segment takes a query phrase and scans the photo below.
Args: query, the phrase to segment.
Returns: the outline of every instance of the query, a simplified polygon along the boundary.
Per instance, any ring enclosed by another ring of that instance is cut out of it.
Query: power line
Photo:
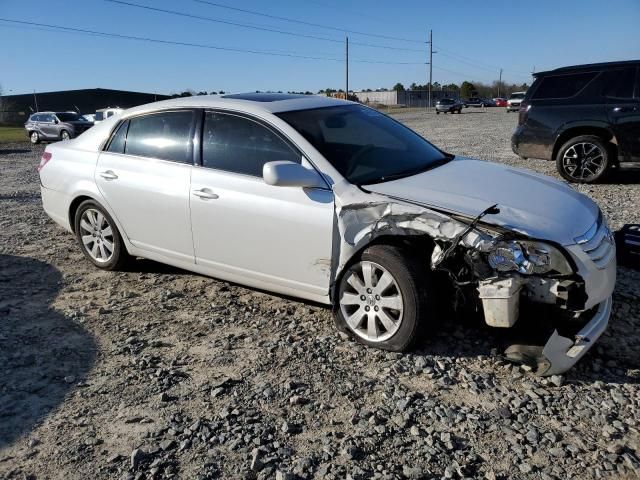
[[[172,10],[165,9],[119,0],[104,0],[104,1],[121,5],[174,15],[184,17],[244,28],[286,35],[312,39],[329,42],[343,44],[343,40],[302,33],[288,31],[274,28],[243,23],[227,20],[193,14]],[[423,52],[423,50],[408,48],[358,42],[352,42],[352,44],[369,47],[403,51]]]
[[[438,50],[445,52],[444,55],[449,57],[456,61],[463,63],[468,63],[469,65],[476,66],[479,68],[483,68],[494,72],[499,70],[501,67],[476,60],[469,57],[464,56],[447,49],[437,46]],[[529,72],[525,72],[514,70],[508,69],[504,69],[504,71],[529,76],[530,74]]]
[[[88,35],[139,41],[169,45],[183,46],[241,53],[248,53],[253,54],[316,60],[342,62],[345,60],[340,58],[311,56],[290,52],[278,52],[272,51],[219,46],[215,45],[176,41],[160,39],[148,37],[143,37],[84,29],[32,22],[4,18],[0,18],[0,21],[22,25],[48,28],[66,32],[78,33]],[[376,64],[411,65],[423,65],[423,63],[407,62],[393,62],[359,59],[354,59],[349,61],[357,63]]]
[[[425,44],[425,40],[418,40],[373,33],[363,32],[348,29],[344,29],[328,25],[314,23],[265,13],[252,10],[235,7],[207,0],[193,0],[196,2],[220,8],[237,11],[250,14],[264,17],[274,19],[311,26],[328,29],[341,32],[386,39],[414,43]]]

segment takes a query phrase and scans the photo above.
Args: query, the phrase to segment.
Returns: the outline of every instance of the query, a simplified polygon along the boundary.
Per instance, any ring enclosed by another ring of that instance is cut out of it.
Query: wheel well
[[[339,273],[336,276],[334,283],[330,291],[330,295],[331,303],[335,306],[336,304],[334,300],[337,299],[338,287],[344,273],[352,263],[356,261],[361,255],[363,251],[372,246],[377,245],[384,245],[400,247],[407,250],[411,255],[415,255],[418,259],[422,258],[427,266],[429,265],[431,253],[435,244],[432,238],[426,235],[383,235],[376,238],[355,252]]]
[[[557,138],[553,148],[552,159],[556,159],[558,152],[562,145],[572,138],[584,135],[594,135],[599,137],[606,141],[614,151],[614,161],[617,154],[617,140],[611,132],[605,128],[588,126],[583,126],[581,127],[576,127],[568,129]]]
[[[75,234],[75,215],[78,208],[80,204],[86,200],[94,200],[88,196],[79,196],[73,200],[70,206],[69,211],[69,222],[71,229]]]

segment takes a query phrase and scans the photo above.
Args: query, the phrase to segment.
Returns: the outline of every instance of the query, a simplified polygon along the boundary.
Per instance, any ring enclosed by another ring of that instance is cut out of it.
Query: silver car
[[[610,315],[616,271],[615,249],[607,224],[595,202],[555,179],[509,166],[452,155],[441,150],[394,119],[364,105],[326,97],[274,94],[242,94],[180,98],[137,107],[108,119],[76,139],[47,146],[39,166],[43,206],[51,218],[74,235],[87,260],[100,269],[117,270],[135,257],[143,257],[244,285],[332,305],[337,327],[363,344],[393,351],[407,351],[421,336],[433,334],[442,302],[458,305],[460,299],[481,303],[486,323],[498,329],[529,321],[519,314],[539,304],[546,307],[556,326],[534,359],[541,374],[555,374],[570,368],[595,342],[605,329]],[[441,294],[444,285],[453,292],[451,296]]]
[[[436,104],[436,114],[443,113],[461,113],[464,106],[459,100],[449,98],[445,98],[439,100]]]
[[[25,125],[25,129],[32,144],[36,144],[42,141],[49,141],[68,140],[76,137],[93,126],[93,123],[89,121],[81,115],[74,112],[38,112],[31,115]]]

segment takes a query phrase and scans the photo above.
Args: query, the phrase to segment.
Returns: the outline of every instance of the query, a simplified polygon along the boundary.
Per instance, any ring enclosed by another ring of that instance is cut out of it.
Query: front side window
[[[95,120],[100,121],[102,121],[104,118],[104,112],[99,111],[101,112],[96,112],[95,116]]]
[[[604,72],[602,78],[603,92],[603,96],[614,98],[628,99],[633,98],[634,92],[634,87],[636,72],[635,67],[630,67],[628,68],[611,70]]]
[[[598,72],[584,72],[571,74],[547,76],[542,78],[539,87],[535,90],[532,99],[555,99],[572,97],[579,93],[586,85],[598,75]]]
[[[182,163],[192,163],[192,142],[195,116],[193,111],[171,111],[169,112],[155,113],[130,119],[125,149],[125,154],[167,160]]]
[[[83,119],[81,115],[76,113],[68,112],[62,112],[56,114],[57,118],[62,122],[78,121],[82,121]]]
[[[207,112],[205,116],[202,146],[202,161],[204,167],[212,168],[240,174],[262,177],[263,167],[266,162],[285,160],[300,163],[302,157],[281,138],[268,128],[257,122],[237,115],[214,112]]]
[[[350,182],[357,185],[378,183],[409,176],[434,168],[450,160],[452,156],[445,154],[416,133],[393,119],[374,110],[358,105],[348,105],[278,113],[276,114],[301,134]]]

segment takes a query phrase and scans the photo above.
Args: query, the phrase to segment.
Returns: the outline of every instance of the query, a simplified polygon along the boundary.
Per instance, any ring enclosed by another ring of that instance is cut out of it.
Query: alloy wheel
[[[83,245],[87,253],[98,263],[105,263],[109,261],[113,255],[114,247],[113,229],[105,215],[96,209],[90,208],[83,212],[80,222],[81,237]]]
[[[339,302],[341,312],[347,324],[355,334],[370,342],[383,342],[392,337],[398,330],[402,324],[404,306],[401,292],[397,283],[390,272],[377,263],[366,261],[362,261],[353,265],[344,275],[340,285]]]
[[[599,175],[606,167],[605,154],[599,146],[592,143],[585,142],[581,142],[570,146],[564,153],[562,161],[562,166],[567,175],[576,180],[589,180]]]
[[[35,144],[36,143],[37,143],[39,138],[38,137],[38,133],[36,132],[32,132],[31,137],[31,142]]]
[[[69,133],[65,131],[63,131],[61,135],[61,139],[64,141],[66,141],[70,139]]]

